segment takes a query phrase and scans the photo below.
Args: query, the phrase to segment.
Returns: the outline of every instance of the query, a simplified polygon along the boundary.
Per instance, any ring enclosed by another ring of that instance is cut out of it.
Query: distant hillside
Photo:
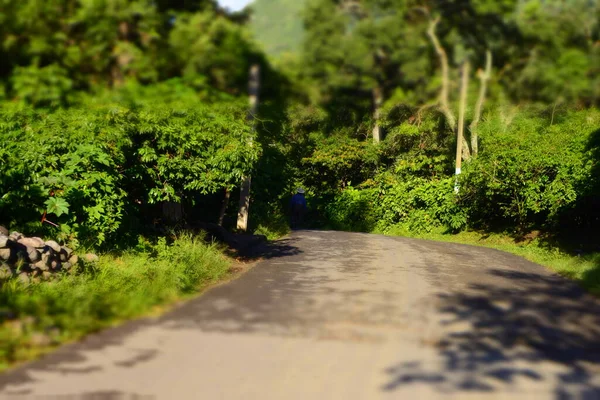
[[[255,0],[250,6],[254,12],[251,25],[256,38],[270,56],[278,56],[284,53],[298,51],[301,45],[303,33],[303,29],[301,16],[306,0]]]

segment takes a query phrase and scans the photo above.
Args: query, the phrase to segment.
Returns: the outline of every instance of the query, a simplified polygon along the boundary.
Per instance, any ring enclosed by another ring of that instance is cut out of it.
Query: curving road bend
[[[202,296],[157,319],[143,319],[91,336],[81,343],[66,346],[46,358],[0,376],[0,399],[374,399],[416,399],[439,398],[474,399],[600,399],[600,300],[584,293],[577,286],[530,262],[499,251],[460,245],[354,233],[301,231],[265,250],[264,259],[239,279],[214,288]]]

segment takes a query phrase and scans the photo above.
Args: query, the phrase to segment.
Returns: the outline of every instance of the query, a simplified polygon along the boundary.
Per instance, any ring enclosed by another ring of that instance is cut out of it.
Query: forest
[[[10,281],[0,284],[0,324],[12,319],[4,315],[44,314],[39,324],[58,324],[70,339],[103,326],[99,321],[129,318],[226,272],[221,266],[216,273],[194,271],[192,283],[163,277],[174,248],[194,253],[179,260],[181,273],[189,277],[186,261],[220,264],[218,250],[182,232],[202,222],[239,232],[239,198],[248,200],[248,224],[240,230],[276,239],[289,231],[289,199],[298,186],[306,189],[309,208],[306,227],[462,240],[492,236],[505,243],[533,246],[533,252],[569,265],[555,268],[600,293],[600,12],[599,0],[257,0],[241,12],[230,12],[211,0],[0,0],[0,224],[10,230],[57,240],[72,247],[97,251],[107,269],[122,255],[136,266],[120,282],[139,300],[134,284],[147,262],[154,262],[160,285],[172,288],[167,296],[155,286],[144,288],[145,303],[123,309],[118,303],[132,300],[101,297],[109,290],[95,281],[98,268],[83,268],[78,275],[65,277],[57,290]],[[29,357],[21,353],[23,345],[11,338],[13,345],[0,349],[0,365]],[[89,318],[77,322],[55,319],[84,304]],[[76,285],[88,285],[99,294],[82,301]],[[56,298],[70,298],[72,305],[57,304]],[[198,255],[193,243],[204,247]]]

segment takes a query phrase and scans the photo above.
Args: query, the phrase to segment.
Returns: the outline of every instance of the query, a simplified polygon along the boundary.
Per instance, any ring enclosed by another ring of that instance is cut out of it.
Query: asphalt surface
[[[238,279],[215,288],[159,318],[136,321],[89,337],[81,343],[66,346],[46,358],[0,376],[0,398],[81,399],[412,399],[430,398],[491,399],[600,399],[600,301],[580,290],[577,286],[528,261],[494,250],[460,245],[353,233],[300,231],[264,250],[265,259]]]

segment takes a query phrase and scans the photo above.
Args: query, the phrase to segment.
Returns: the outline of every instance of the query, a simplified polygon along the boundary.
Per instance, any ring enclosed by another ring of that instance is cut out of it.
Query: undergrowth
[[[229,271],[229,261],[216,246],[205,244],[202,237],[183,234],[168,244],[164,238],[153,244],[141,241],[138,248],[119,255],[103,255],[97,265],[82,268],[76,274],[60,276],[56,281],[25,285],[16,280],[4,282],[0,288],[0,371],[10,366],[33,358],[59,344],[70,341],[122,321],[147,314],[186,296],[196,293],[203,287],[224,277]]]

